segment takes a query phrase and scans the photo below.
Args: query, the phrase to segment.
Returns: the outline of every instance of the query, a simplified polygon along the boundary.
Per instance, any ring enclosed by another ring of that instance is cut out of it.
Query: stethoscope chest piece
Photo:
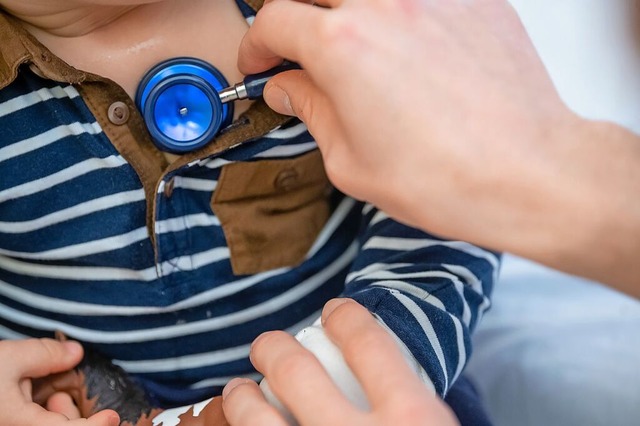
[[[218,92],[227,87],[228,83],[220,71],[206,62],[193,58],[174,58],[158,64],[143,77],[136,94],[136,103],[142,114],[153,141],[160,150],[176,153],[182,153],[195,150],[212,140],[219,131],[231,123],[233,116],[233,103],[222,103]]]

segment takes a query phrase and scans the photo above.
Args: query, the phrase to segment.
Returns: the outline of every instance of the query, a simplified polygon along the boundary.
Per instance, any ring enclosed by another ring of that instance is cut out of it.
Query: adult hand
[[[341,350],[348,364],[363,386],[371,407],[367,413],[357,409],[342,395],[314,356],[300,345],[293,337],[284,332],[267,332],[254,341],[251,351],[251,359],[257,369],[265,375],[271,389],[277,397],[289,410],[301,426],[324,425],[407,425],[431,425],[446,426],[459,424],[446,405],[429,391],[411,369],[389,333],[381,327],[367,310],[355,302],[345,299],[336,299],[327,303],[323,312],[323,325],[327,334]],[[284,426],[288,424],[275,407],[268,404],[256,383],[246,379],[234,379],[225,388],[223,394],[223,406],[226,418],[234,426],[255,425]]]
[[[8,340],[0,341],[0,396],[0,413],[2,413],[2,424],[21,426],[119,426],[119,417],[114,411],[106,410],[96,414],[88,419],[80,419],[77,410],[70,409],[67,399],[62,395],[56,395],[50,400],[48,409],[34,402],[32,398],[32,384],[31,379],[42,377],[67,370],[74,367],[81,359],[83,354],[82,347],[76,342],[59,342],[52,339],[30,339],[26,340]]]
[[[640,250],[640,202],[636,192],[640,184],[640,144],[637,137],[611,124],[590,122],[577,117],[561,101],[545,69],[513,8],[504,0],[453,1],[449,0],[318,0],[319,7],[291,0],[271,0],[260,10],[240,49],[239,66],[243,73],[260,72],[286,58],[300,63],[305,71],[290,71],[274,77],[265,88],[265,99],[276,111],[299,116],[308,126],[321,148],[329,177],[337,187],[354,196],[372,202],[396,218],[441,235],[524,256],[563,270],[594,278],[640,296],[640,264],[634,257]]]

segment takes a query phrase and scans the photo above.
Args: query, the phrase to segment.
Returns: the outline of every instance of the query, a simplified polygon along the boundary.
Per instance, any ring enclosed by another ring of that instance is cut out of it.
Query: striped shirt
[[[135,377],[158,403],[168,406],[192,403],[220,392],[223,385],[233,376],[259,378],[247,358],[251,341],[261,332],[280,328],[294,333],[315,321],[325,301],[340,294],[362,303],[404,342],[442,396],[464,369],[470,350],[470,333],[490,304],[488,298],[499,267],[499,255],[463,242],[443,240],[398,223],[371,205],[360,203],[333,190],[328,191],[315,143],[303,124],[276,115],[259,102],[206,147],[166,165],[150,143],[140,117],[123,90],[110,81],[69,68],[0,13],[0,40],[12,40],[0,46],[0,338],[49,337],[57,329],[108,357]],[[128,123],[113,123],[106,111],[118,100],[131,109]],[[241,9],[250,20],[251,9],[243,4]]]

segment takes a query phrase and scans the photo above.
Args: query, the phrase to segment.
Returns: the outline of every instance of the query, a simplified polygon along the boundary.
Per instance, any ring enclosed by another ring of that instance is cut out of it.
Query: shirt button
[[[130,117],[130,113],[129,108],[125,103],[120,101],[116,101],[109,106],[108,113],[108,118],[113,124],[118,125],[122,125],[126,123]]]
[[[277,189],[280,189],[286,191],[293,189],[297,182],[299,177],[298,172],[294,169],[285,169],[278,174],[275,180],[274,185]]]
[[[165,183],[164,189],[163,193],[164,192],[165,197],[170,198],[173,192],[174,186],[174,178],[171,178],[170,180]]]

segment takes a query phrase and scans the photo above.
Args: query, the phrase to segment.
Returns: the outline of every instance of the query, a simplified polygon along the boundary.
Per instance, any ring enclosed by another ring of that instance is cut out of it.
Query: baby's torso
[[[155,62],[177,55],[200,56],[223,70],[229,80],[234,80],[235,50],[246,24],[236,8],[233,12],[239,35],[230,41],[219,31],[220,40],[194,39],[192,45],[182,51],[173,43],[139,46],[147,63],[138,64],[131,58],[132,71],[119,80],[117,66],[111,66],[96,55],[80,68],[110,78],[119,84],[68,69],[28,42],[24,54],[33,56],[20,66],[15,80],[0,66],[2,80],[11,82],[0,91],[0,337],[46,336],[58,329],[96,349],[142,379],[159,400],[177,404],[207,397],[233,376],[250,374],[249,344],[259,332],[271,329],[299,329],[316,318],[325,300],[342,292],[345,275],[356,252],[354,241],[360,216],[356,202],[332,194],[316,146],[304,126],[273,114],[260,102],[199,153],[188,154],[170,164],[152,145],[130,98],[134,80]],[[208,45],[234,45],[229,64],[208,51]],[[112,114],[114,104],[126,110],[126,117]],[[3,53],[5,58],[23,58],[14,51]]]

